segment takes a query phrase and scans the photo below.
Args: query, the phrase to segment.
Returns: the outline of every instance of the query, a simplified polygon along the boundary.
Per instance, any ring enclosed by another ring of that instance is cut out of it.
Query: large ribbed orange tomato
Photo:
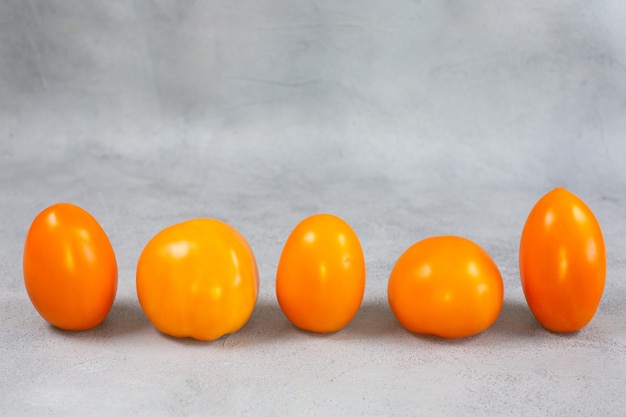
[[[246,324],[254,309],[258,295],[259,281],[256,262],[252,250],[242,235],[229,225],[218,220],[203,218],[188,221],[165,228],[149,241],[140,255],[136,273],[136,290],[142,309],[156,328],[165,334],[176,337],[190,337],[201,340],[213,340],[238,330]]]

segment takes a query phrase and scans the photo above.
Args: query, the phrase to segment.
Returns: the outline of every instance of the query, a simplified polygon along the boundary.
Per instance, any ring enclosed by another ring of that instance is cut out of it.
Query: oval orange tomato
[[[581,199],[563,188],[556,188],[541,198],[532,209],[527,219],[521,236],[519,258],[521,282],[526,299],[533,314],[543,327],[554,332],[572,332],[580,329],[589,323],[597,309],[604,289],[606,269],[606,254],[601,228],[593,213]]]
[[[470,336],[485,330],[495,322],[501,310],[503,302],[503,282],[497,266],[486,252],[472,241],[457,236],[440,236],[425,239],[416,243],[400,256],[393,269],[388,282],[388,298],[391,309],[398,320],[409,331],[420,334],[431,334],[447,338],[456,338]]]
[[[24,282],[29,296],[38,313],[51,324],[64,330],[85,330],[95,327],[105,319],[113,303],[117,287],[117,264],[113,249],[107,236],[97,221],[87,212],[81,208],[67,203],[59,203],[46,208],[35,218],[27,234],[24,248],[23,261]]]
[[[280,307],[292,324],[302,329],[315,332],[335,332],[349,323],[359,309],[365,289],[365,262],[359,239],[350,226],[340,218],[329,214],[318,214],[307,218],[298,224],[287,239],[279,261],[276,282],[276,293]]]
[[[156,328],[166,334],[176,337],[190,337],[201,340],[214,340],[224,335],[238,330],[245,325],[252,313],[257,299],[259,284],[257,266],[252,250],[244,238],[230,225],[214,219],[194,219],[165,228],[151,239],[142,251],[137,265],[136,282],[137,293],[142,309]]]

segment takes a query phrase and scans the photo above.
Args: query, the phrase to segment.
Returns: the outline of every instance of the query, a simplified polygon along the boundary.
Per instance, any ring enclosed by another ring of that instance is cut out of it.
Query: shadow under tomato
[[[528,306],[525,302],[516,300],[505,300],[499,316],[495,323],[486,331],[499,337],[514,338],[528,338],[528,336],[539,331],[545,331],[535,319],[530,311]]]
[[[111,326],[112,330],[118,335],[131,334],[144,331],[152,327],[152,325],[147,317],[144,313],[137,299],[121,299],[115,302],[107,318],[103,324],[107,326]]]
[[[258,303],[248,324],[238,333],[243,337],[251,337],[262,343],[271,343],[275,341],[298,340],[307,338],[345,340],[355,340],[388,337],[393,337],[394,333],[403,330],[397,322],[385,300],[365,300],[354,318],[343,328],[335,332],[319,333],[303,330],[291,324],[281,310],[277,302],[268,300],[263,300]]]
[[[50,326],[53,331],[68,337],[87,339],[94,339],[117,338],[127,336],[146,331],[152,326],[142,310],[141,307],[136,299],[116,299],[105,320],[99,325],[92,329],[81,331],[69,331]]]
[[[250,319],[242,329],[225,337],[224,346],[238,345],[242,343],[248,344],[249,343],[270,344],[276,341],[282,341],[294,337],[294,332],[305,333],[291,325],[275,300],[260,299],[257,303]]]
[[[396,319],[386,299],[376,299],[374,300],[365,300],[358,312],[351,322],[341,331],[345,334],[347,338],[362,338],[366,339],[379,338],[393,338],[402,333],[404,329]]]

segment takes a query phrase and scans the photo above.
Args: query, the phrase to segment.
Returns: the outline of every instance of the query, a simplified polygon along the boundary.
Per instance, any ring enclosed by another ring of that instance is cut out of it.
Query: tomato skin
[[[545,329],[555,332],[574,332],[586,326],[594,316],[600,302],[604,288],[606,271],[606,255],[604,242],[600,226],[593,213],[579,197],[562,188],[556,188],[541,198],[532,209],[527,219],[521,236],[519,258],[521,283],[528,304],[534,316]]]
[[[82,208],[68,203],[58,203],[47,208],[37,215],[30,227],[25,240],[23,258],[23,269],[25,286],[31,302],[40,315],[53,326],[66,330],[87,330],[99,325],[106,317],[113,303],[117,288],[117,265],[114,251],[106,234],[95,218]]]
[[[408,330],[418,334],[435,335],[446,338],[458,338],[470,336],[483,331],[492,325],[499,315],[503,302],[503,283],[499,270],[491,258],[480,246],[465,238],[454,236],[439,236],[428,238],[415,243],[400,256],[391,273],[388,284],[388,300],[391,308],[398,321]]]
[[[158,330],[173,337],[189,337],[206,341],[215,340],[226,334],[237,331],[245,325],[252,313],[258,296],[259,284],[257,265],[252,250],[241,234],[229,225],[219,220],[200,218],[169,226],[158,233],[147,243],[138,260],[136,279],[137,294],[142,308],[149,319]]]
[[[277,270],[276,285],[277,298],[282,311],[293,325],[304,330],[322,333],[338,331],[350,322],[360,307],[365,288],[365,264],[363,252],[358,237],[349,225],[338,217],[328,214],[318,214],[306,218],[297,225],[288,238],[282,251]]]

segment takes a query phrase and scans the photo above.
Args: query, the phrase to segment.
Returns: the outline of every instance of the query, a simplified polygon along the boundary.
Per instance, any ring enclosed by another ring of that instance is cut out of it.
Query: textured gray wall
[[[626,153],[626,65],[626,13],[618,1],[566,1],[522,5],[512,1],[387,1],[383,2],[291,1],[143,1],[112,4],[107,2],[6,0],[0,4],[0,52],[1,160],[8,162],[101,153],[149,165],[157,160],[163,165],[196,158],[209,165],[222,158],[259,167],[270,178],[284,170],[312,171],[321,164],[327,169],[356,171],[440,185],[499,183],[544,185],[565,184],[593,186],[625,175],[623,165],[613,157]]]

